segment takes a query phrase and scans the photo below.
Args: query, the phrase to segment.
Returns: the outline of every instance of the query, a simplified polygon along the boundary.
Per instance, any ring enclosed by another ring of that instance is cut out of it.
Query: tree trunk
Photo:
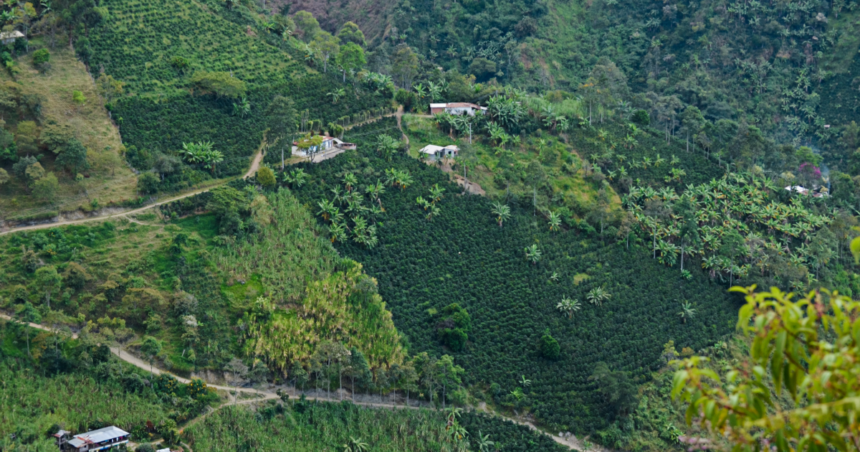
[[[680,268],[683,273],[684,267],[684,248],[682,245],[681,249],[681,253]]]
[[[656,226],[653,231],[652,237],[653,249],[653,253],[652,258],[656,258]]]

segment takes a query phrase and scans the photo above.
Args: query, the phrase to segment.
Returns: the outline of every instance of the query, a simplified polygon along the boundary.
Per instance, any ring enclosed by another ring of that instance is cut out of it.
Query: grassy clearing
[[[83,66],[64,45],[51,49],[51,69],[45,74],[41,74],[31,65],[32,57],[28,55],[19,57],[17,62],[21,71],[14,79],[5,71],[0,72],[0,82],[17,81],[25,94],[38,94],[43,98],[42,111],[45,121],[53,120],[61,124],[67,124],[75,131],[76,137],[88,148],[88,159],[92,167],[84,174],[90,176],[81,182],[75,182],[74,175],[54,169],[53,155],[49,155],[42,161],[47,171],[54,171],[61,183],[56,198],[49,203],[36,200],[27,193],[23,184],[12,182],[0,186],[0,218],[31,215],[54,210],[67,211],[91,207],[91,200],[97,200],[100,205],[136,198],[137,177],[126,164],[120,154],[124,150],[118,129],[112,123],[97,94],[94,82]],[[73,101],[73,91],[81,91],[88,101],[79,107]],[[33,47],[39,46],[38,41],[33,41]]]
[[[481,186],[489,196],[495,198],[504,197],[511,193],[530,198],[531,194],[531,187],[524,183],[513,183],[509,185],[501,185],[495,180],[495,175],[507,169],[513,169],[516,173],[523,172],[532,161],[540,161],[553,188],[554,196],[563,200],[574,212],[579,210],[578,206],[588,205],[595,198],[599,189],[603,186],[610,191],[613,209],[620,209],[621,205],[620,198],[610,186],[596,182],[586,175],[580,157],[575,148],[551,136],[542,137],[545,144],[540,144],[541,138],[537,136],[526,138],[514,154],[515,160],[503,162],[490,144],[483,141],[482,137],[474,136],[472,148],[475,152],[476,168],[466,173],[469,180]],[[451,144],[463,145],[468,143],[468,137],[452,138],[438,128],[433,119],[406,115],[403,118],[404,131],[410,138],[409,156],[417,158],[420,149],[429,144],[444,146]],[[455,166],[456,173],[462,174],[462,169]]]

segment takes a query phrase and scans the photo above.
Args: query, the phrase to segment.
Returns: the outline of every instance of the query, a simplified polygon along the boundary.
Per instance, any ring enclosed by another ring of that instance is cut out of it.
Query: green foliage
[[[257,180],[263,187],[268,188],[273,188],[277,182],[275,175],[271,168],[263,166],[258,171],[256,175],[257,176]]]
[[[460,445],[471,450],[477,450],[482,436],[495,443],[496,450],[503,452],[560,451],[565,449],[547,436],[531,431],[527,427],[494,417],[469,411],[458,414],[452,423],[464,430],[463,440],[455,440],[449,431],[452,425],[448,413],[428,410],[381,410],[348,404],[320,403],[300,400],[281,405],[272,403],[263,406],[255,413],[242,407],[230,407],[222,409],[186,430],[185,435],[189,445],[195,449],[215,451],[231,451],[246,448],[257,450],[281,450],[286,449],[298,451],[341,450],[357,451],[356,444],[368,443],[374,451],[437,451]]]
[[[215,72],[199,71],[194,73],[190,80],[192,84],[205,92],[211,92],[217,97],[224,97],[234,99],[244,95],[247,90],[245,82],[234,77],[230,74],[226,72]]]
[[[42,70],[49,66],[50,58],[50,52],[46,49],[42,49],[36,50],[33,54],[33,65]]]
[[[395,155],[390,162],[371,153],[348,153],[315,165],[299,165],[312,177],[296,192],[301,200],[311,206],[331,197],[331,189],[338,187],[344,173],[356,174],[358,186],[372,184],[393,171],[408,171],[414,182],[404,189],[388,190],[380,198],[386,210],[377,232],[380,244],[372,249],[351,241],[336,240],[335,245],[344,255],[358,260],[379,283],[379,290],[393,314],[394,324],[408,339],[414,353],[426,351],[441,355],[446,350],[437,340],[436,322],[426,322],[428,309],[441,310],[454,302],[468,311],[473,322],[467,347],[453,355],[471,382],[498,383],[508,392],[517,387],[519,375],[528,374],[535,382],[528,397],[538,419],[556,428],[587,432],[605,428],[618,411],[593,391],[594,383],[588,380],[597,362],[605,362],[616,370],[629,372],[631,380],[637,384],[662,366],[662,344],[671,339],[682,346],[698,349],[733,329],[734,309],[729,298],[700,274],[683,283],[675,272],[647,258],[649,251],[633,245],[628,253],[623,245],[603,245],[598,241],[591,241],[573,231],[549,231],[544,225],[533,225],[531,206],[511,205],[511,217],[500,229],[495,215],[490,215],[492,201],[476,196],[447,196],[441,199],[442,214],[427,222],[425,210],[415,207],[415,198],[426,195],[436,183],[448,193],[460,192],[442,172],[416,160]],[[613,295],[601,308],[585,307],[572,320],[558,315],[556,305],[564,296],[584,300],[586,293],[599,286]],[[536,349],[542,331],[549,327],[564,352],[557,361],[543,360]],[[698,315],[684,324],[676,316],[679,299],[697,299]],[[523,248],[539,242],[542,256],[539,266],[523,259]],[[546,283],[553,271],[560,275],[558,284]],[[574,276],[585,273],[591,277],[574,285]],[[617,328],[622,323],[636,328]]]
[[[540,355],[545,358],[551,360],[558,360],[560,357],[560,346],[557,340],[552,337],[547,329],[540,339],[539,350]]]
[[[737,327],[753,340],[749,354],[751,371],[730,367],[719,373],[703,365],[707,358],[696,356],[680,362],[673,381],[673,397],[680,396],[689,403],[685,419],[689,425],[698,414],[698,423],[712,432],[720,432],[732,445],[733,450],[744,451],[758,450],[757,445],[765,441],[779,451],[804,450],[824,450],[831,447],[841,450],[852,450],[860,440],[857,401],[860,391],[856,375],[860,368],[858,364],[858,345],[860,338],[859,303],[837,293],[824,290],[812,292],[796,301],[792,300],[794,294],[782,292],[775,288],[768,292],[757,292],[752,286],[747,288],[735,287],[731,290],[746,294],[746,303],[740,310]],[[783,394],[792,401],[788,407],[776,402],[774,398]]]
[[[59,188],[59,183],[57,178],[52,171],[38,179],[33,181],[32,186],[33,194],[42,201],[52,201]]]

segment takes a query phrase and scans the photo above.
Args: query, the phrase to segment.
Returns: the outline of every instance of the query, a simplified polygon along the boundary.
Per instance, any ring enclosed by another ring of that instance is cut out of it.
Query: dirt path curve
[[[77,224],[126,216],[142,212],[151,208],[206,192],[218,185],[196,190],[174,197],[169,198],[140,208],[124,211],[102,216],[96,216],[73,220],[68,220],[21,227],[13,228],[6,231],[0,231],[0,236],[11,233],[23,231],[45,229],[68,225]]]
[[[253,158],[249,170],[241,178],[246,179],[254,175],[258,171],[262,161],[264,154],[262,150],[263,144],[261,147],[256,153]]]
[[[0,236],[14,232],[44,229],[68,225],[77,224],[120,217],[126,217],[133,222],[141,224],[145,224],[130,218],[128,216],[168,203],[206,192],[222,184],[220,184],[196,190],[160,201],[143,207],[126,211],[100,216],[95,216],[79,219],[62,221],[12,228],[5,231],[0,231]],[[246,179],[254,174],[259,168],[263,158],[262,146],[258,149],[253,158],[249,170],[242,177]]]
[[[395,114],[398,129],[400,130],[403,138],[405,140],[407,149],[410,145],[409,138],[403,131],[402,126],[402,118],[404,114],[404,110],[403,106],[400,106]]]
[[[197,423],[205,417],[227,406],[248,404],[281,398],[275,392],[250,388],[215,385],[207,383],[207,387],[228,392],[232,398],[232,402],[228,402],[196,418],[183,427],[180,432]],[[128,352],[122,354],[122,349],[118,347],[117,349],[110,348],[111,353],[127,363],[156,375],[170,375],[178,381],[185,384],[190,383],[190,380],[176,375],[151,365]],[[575,438],[565,438],[542,431],[530,422],[522,421],[497,414],[486,410],[483,403],[481,411],[487,414],[509,420],[516,423],[527,426],[531,429],[540,432],[549,436],[556,442],[563,445],[581,450],[585,450],[581,441]],[[354,404],[367,407],[397,409],[419,409],[422,407],[407,406],[394,403],[360,402],[353,401]],[[263,398],[250,399],[239,401],[230,393],[234,391],[243,393],[259,395]],[[305,396],[307,400],[315,400],[325,402],[340,402],[345,399],[311,396]],[[28,323],[30,327],[37,329],[56,333],[58,330],[40,324]],[[592,450],[603,452],[609,451],[595,445]],[[0,319],[13,320],[10,316],[0,313]],[[79,335],[72,333],[71,338],[76,339]]]

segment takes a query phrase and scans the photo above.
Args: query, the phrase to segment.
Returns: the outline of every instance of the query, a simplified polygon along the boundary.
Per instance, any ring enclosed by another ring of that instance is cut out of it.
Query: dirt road
[[[83,223],[127,216],[142,212],[151,208],[206,192],[229,181],[225,181],[219,184],[208,187],[199,189],[147,205],[143,207],[124,211],[110,213],[106,215],[94,216],[78,219],[53,222],[34,225],[11,228],[0,232],[0,236],[14,232],[45,229],[61,226]],[[241,178],[246,179],[256,173],[260,166],[263,158],[262,146],[254,155],[249,169]]]
[[[195,424],[214,412],[227,406],[243,404],[250,404],[269,400],[280,399],[279,395],[274,391],[249,388],[215,385],[207,383],[207,387],[227,392],[232,399],[232,403],[228,402],[205,414],[189,422],[180,432]],[[110,348],[111,353],[123,361],[155,375],[170,375],[183,384],[191,383],[189,379],[177,376],[169,372],[154,366],[127,352],[123,353],[122,349],[118,347],[116,349]],[[549,436],[556,442],[563,445],[584,450],[581,442],[574,438],[565,438],[543,432],[530,422],[513,419],[484,410],[485,413],[503,418],[528,427],[533,430],[540,432]],[[379,408],[400,409],[421,409],[418,407],[401,405],[394,403],[352,401],[356,405]],[[243,400],[237,402],[235,396],[231,392],[251,394],[262,396],[261,398]],[[306,399],[327,402],[341,402],[341,398],[310,396],[305,395]],[[31,328],[57,333],[55,329],[38,324],[28,323]],[[0,313],[0,319],[13,320],[10,316]],[[77,339],[77,334],[71,334],[72,339]],[[596,451],[605,451],[605,449],[595,448]]]

